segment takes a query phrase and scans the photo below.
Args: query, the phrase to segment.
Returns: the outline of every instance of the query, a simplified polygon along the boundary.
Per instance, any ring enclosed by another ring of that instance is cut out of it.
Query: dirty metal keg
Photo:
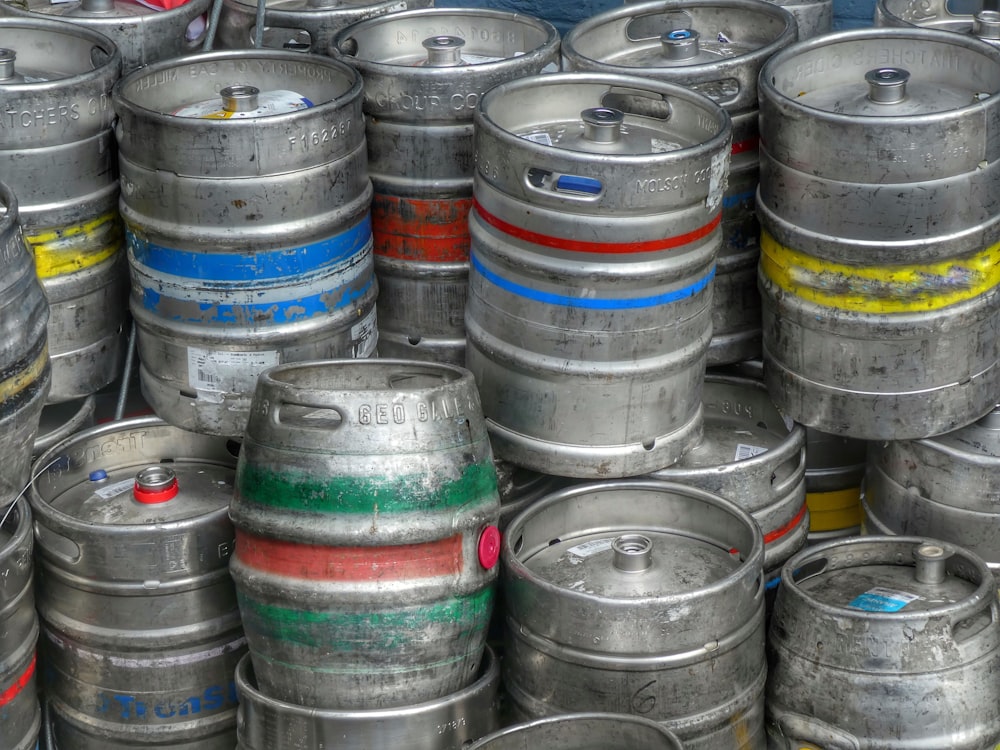
[[[795,17],[797,26],[798,38],[802,40],[831,32],[833,20],[833,0],[776,0],[775,4],[781,6]],[[647,2],[649,0],[639,0],[635,3],[630,0],[626,0],[626,5],[636,5]]]
[[[973,424],[941,436],[921,440],[877,442],[871,445],[864,490],[864,527],[867,532],[879,534],[928,535],[959,545],[984,559],[995,575],[1000,573],[1000,516],[997,511],[997,503],[1000,499],[1000,407],[994,407],[993,411]]]
[[[876,0],[874,23],[879,27],[908,27],[913,26],[951,31],[971,35],[994,46],[1000,45],[1000,14],[994,5],[990,8],[990,4],[976,0],[970,3],[957,4],[946,0]]]
[[[722,203],[723,240],[713,283],[712,341],[708,353],[708,366],[737,362],[760,356],[760,301],[756,280],[759,228],[753,211],[758,178],[757,78],[762,65],[771,55],[797,41],[796,22],[786,11],[765,0],[657,0],[610,10],[577,24],[564,38],[562,48],[565,69],[640,75],[644,77],[681,84],[707,95],[727,110],[733,120],[733,142],[729,176]]]
[[[478,395],[471,374],[459,367],[411,361],[373,359],[311,362],[273,368],[260,375],[240,457],[231,515],[236,527],[236,551],[231,564],[258,685],[271,698],[307,707],[343,710],[395,708],[438,699],[462,689],[476,678],[492,606],[499,548],[497,479]]]
[[[327,54],[333,37],[338,31],[352,24],[369,19],[408,10],[433,6],[433,0],[267,0],[265,10],[265,26],[262,36],[263,47]],[[221,47],[229,49],[243,49],[255,47],[257,3],[253,0],[223,0],[219,23],[218,37]]]
[[[230,750],[235,746],[236,698],[233,674],[245,646],[234,589],[227,565],[233,546],[233,529],[226,514],[235,472],[234,446],[225,440],[182,431],[155,418],[145,417],[101,425],[70,437],[39,457],[30,493],[38,547],[38,605],[42,623],[40,646],[56,747],[65,750],[115,750],[140,747],[168,747],[180,750]]]
[[[28,482],[32,455],[31,446],[39,427],[40,418],[52,378],[47,343],[47,325],[49,309],[19,224],[18,203],[12,191],[0,182],[0,458],[3,462],[3,469],[0,473],[0,507],[5,507],[16,498]]]
[[[238,724],[238,750],[311,750],[328,747],[344,750],[369,750],[373,748],[405,747],[411,750],[463,750],[472,741],[498,729],[497,694],[500,683],[499,662],[487,646],[478,674],[468,686],[439,699],[393,709],[345,710],[308,708],[281,701],[265,695],[258,689],[249,656],[243,658],[236,670],[236,684],[240,701]]]
[[[757,214],[762,226],[762,252],[759,277],[762,293],[765,379],[778,407],[794,420],[826,432],[861,439],[911,439],[948,432],[988,412],[1000,388],[997,329],[1000,300],[1000,193],[993,184],[1000,174],[1000,58],[990,46],[960,35],[925,29],[874,29],[833,34],[800,43],[772,57],[761,70],[761,175]]]
[[[102,34],[112,41],[121,52],[123,73],[128,73],[144,65],[181,56],[194,50],[204,32],[204,26],[199,30],[193,24],[209,10],[212,0],[188,0],[184,4],[169,10],[156,9],[128,0],[72,0],[56,3],[45,0],[4,0],[0,5],[0,14],[25,18],[54,18],[85,27]]]
[[[610,748],[641,748],[645,750],[683,750],[683,746],[674,734],[661,725],[648,719],[628,714],[602,713],[576,713],[568,715],[549,717],[509,727],[487,736],[468,746],[468,750],[522,750],[527,747],[546,748],[550,750],[606,750]]]
[[[636,77],[594,73],[568,73],[532,77],[498,86],[483,96],[475,117],[477,162],[470,224],[472,240],[469,297],[466,313],[467,363],[479,383],[494,449],[500,458],[543,473],[584,478],[635,476],[670,465],[697,443],[701,435],[700,393],[711,332],[711,283],[721,242],[721,205],[728,169],[731,128],[728,114],[708,98],[676,85]]]
[[[807,748],[910,750],[917,747],[980,750],[1000,744],[1000,717],[995,708],[1000,697],[996,675],[1000,665],[1000,626],[995,582],[984,562],[970,552],[947,543],[924,538],[879,536],[845,539],[810,548],[792,558],[784,567],[768,638],[770,652],[767,699],[769,749],[784,750]]]
[[[831,435],[811,428],[806,430],[806,500],[810,516],[808,543],[816,543],[838,537],[859,533],[862,518],[861,499],[861,488],[866,472],[866,458],[868,447],[867,442]]]
[[[141,389],[156,414],[184,429],[235,437],[243,432],[258,374],[281,362],[333,357],[367,357],[375,351],[377,337],[370,218],[371,187],[367,175],[360,78],[352,68],[326,58],[273,51],[204,54],[148,66],[125,78],[115,90],[122,185],[122,203],[132,275],[132,312],[137,323]]]
[[[465,331],[463,319],[467,295],[470,239],[467,219],[472,202],[474,162],[473,113],[484,92],[500,83],[559,68],[559,34],[550,23],[523,14],[484,9],[427,9],[389,15],[356,24],[335,35],[330,54],[356,67],[363,77],[370,174],[374,189],[372,212],[376,272],[379,280],[379,346],[381,355],[465,364]]]
[[[502,532],[512,519],[536,501],[570,483],[566,478],[543,474],[523,468],[502,460],[496,459],[495,464],[498,482],[498,492],[500,499],[500,513],[498,526]]]
[[[36,688],[36,644],[39,627],[34,605],[32,570],[33,535],[30,510],[27,501],[21,497],[15,502],[9,498],[0,502],[0,737],[6,750],[31,750],[35,748],[41,724],[41,714]]]
[[[511,522],[503,540],[503,586],[508,612],[504,679],[514,717],[520,720],[581,711],[631,713],[657,721],[678,735],[685,747],[706,750],[763,749],[764,633],[763,541],[753,517],[721,497],[695,488],[662,481],[634,479],[579,485],[559,491],[537,502]]]
[[[739,377],[710,374],[706,376],[703,392],[704,416],[704,437],[701,443],[670,467],[651,473],[651,477],[700,488],[722,496],[751,514],[762,530],[765,547],[763,567],[768,586],[776,585],[783,563],[805,545],[810,526],[806,502],[806,429],[797,424],[787,425],[770,398],[762,382]]]
[[[109,384],[119,373],[122,356],[121,332],[126,312],[127,277],[120,219],[117,211],[118,187],[109,93],[121,70],[121,53],[105,36],[82,27],[47,19],[0,18],[0,91],[3,95],[3,126],[0,130],[0,174],[17,196],[24,233],[34,253],[36,269],[49,303],[48,339],[52,365],[52,386],[47,399],[54,403],[89,395]]]
[[[96,397],[92,395],[81,399],[46,406],[42,410],[39,422],[39,427],[32,447],[33,455],[37,456],[73,434],[93,425],[95,420]]]

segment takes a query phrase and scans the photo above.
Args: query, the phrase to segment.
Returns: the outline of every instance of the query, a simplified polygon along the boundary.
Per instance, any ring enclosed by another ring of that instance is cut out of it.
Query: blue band
[[[722,201],[722,206],[724,209],[728,208],[732,208],[742,203],[744,203],[754,198],[756,193],[756,189],[752,189],[750,190],[735,194],[724,195]]]

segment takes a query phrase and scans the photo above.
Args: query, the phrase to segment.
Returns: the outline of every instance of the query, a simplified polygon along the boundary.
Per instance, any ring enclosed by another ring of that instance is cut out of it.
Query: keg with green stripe
[[[94,31],[65,22],[32,18],[0,18],[0,89],[4,102],[0,132],[0,174],[17,196],[24,233],[34,253],[36,269],[50,306],[48,333],[53,382],[47,400],[57,402],[88,396],[109,384],[119,375],[122,357],[122,329],[126,315],[127,275],[120,218],[117,209],[119,191],[112,126],[111,90],[121,71],[121,54],[110,40]]]
[[[990,410],[1000,387],[1000,342],[996,335],[1000,305],[1000,96],[1000,55],[988,45],[960,35],[925,29],[879,29],[832,34],[798,44],[772,57],[761,72],[761,174],[757,213],[763,229],[759,281],[763,298],[763,336],[766,385],[780,410],[797,421],[825,432],[860,439],[913,439],[943,433],[970,422]]]
[[[492,603],[499,544],[496,474],[476,386],[468,371],[454,366],[392,360],[334,360],[279,366],[260,375],[239,463],[231,516],[237,528],[235,555],[231,564],[259,688],[269,696],[298,705],[346,710],[397,707],[440,698],[474,681],[483,652]]]
[[[376,285],[369,214],[372,190],[368,177],[360,78],[350,66],[319,56],[266,50],[202,54],[146,66],[125,77],[114,91],[122,187],[122,207],[132,279],[131,311],[136,322],[142,392],[157,415],[182,428],[220,436],[239,437],[245,428],[256,379],[262,370],[280,363],[331,357],[366,357],[375,352],[377,336],[375,313]]]

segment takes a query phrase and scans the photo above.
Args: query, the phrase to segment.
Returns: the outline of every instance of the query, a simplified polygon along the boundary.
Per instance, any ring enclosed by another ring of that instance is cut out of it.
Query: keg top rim
[[[107,55],[107,59],[89,70],[71,73],[60,77],[38,82],[21,82],[7,85],[0,82],[0,89],[6,92],[32,94],[45,91],[58,90],[110,77],[109,85],[119,80],[123,69],[123,58],[121,50],[114,41],[94,28],[53,18],[25,14],[0,18],[0,46],[9,47],[17,51],[17,45],[8,44],[2,37],[5,31],[44,32],[66,36],[92,43],[92,48],[100,49]]]
[[[518,737],[525,735],[524,740],[532,745],[531,736],[538,728],[573,724],[580,721],[606,721],[615,725],[626,724],[638,725],[649,730],[651,734],[657,735],[663,742],[662,746],[650,737],[649,744],[642,743],[645,750],[656,747],[660,750],[682,750],[682,744],[678,736],[662,724],[642,716],[594,711],[592,712],[576,712],[544,717],[505,727],[490,733],[468,745],[465,750],[486,750],[498,739],[511,736]]]
[[[127,22],[131,19],[144,23],[154,21],[153,17],[164,21],[176,18],[199,15],[206,12],[213,0],[188,0],[183,4],[170,9],[156,9],[126,0],[114,0],[114,10],[98,15],[71,16],[72,23],[99,29],[107,27],[118,27],[123,21]],[[26,9],[11,5],[4,12],[23,17],[42,18],[64,18],[70,13],[83,7],[81,0],[72,0],[68,2],[52,3],[48,0],[28,0],[28,5]],[[124,9],[130,12],[119,12]]]

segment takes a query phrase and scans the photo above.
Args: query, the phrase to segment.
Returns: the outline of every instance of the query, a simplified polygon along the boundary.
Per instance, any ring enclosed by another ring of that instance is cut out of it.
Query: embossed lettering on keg
[[[38,607],[42,622],[40,650],[56,748],[79,750],[114,750],[161,745],[182,750],[232,750],[236,741],[236,698],[233,672],[246,647],[228,562],[233,546],[233,529],[227,515],[235,471],[235,446],[224,439],[188,433],[149,416],[103,425],[74,435],[40,456],[29,494],[36,525],[38,556]]]
[[[11,509],[12,499],[0,500],[0,604],[0,735],[4,747],[13,750],[34,750],[42,722],[36,686],[36,644],[39,627],[34,605],[32,570],[33,533],[29,506],[25,498],[19,498]]]
[[[877,0],[875,7],[874,24],[880,27],[908,27],[912,26],[950,31],[967,34],[995,46],[1000,45],[1000,14],[995,7],[989,8],[986,2],[976,2],[960,5],[942,0],[922,0],[918,3],[908,0]]]
[[[465,363],[465,331],[463,319],[468,285],[469,230],[468,221],[473,189],[473,113],[482,94],[495,85],[559,67],[559,34],[550,23],[523,14],[484,9],[426,9],[392,14],[353,25],[337,34],[330,49],[333,56],[356,67],[363,77],[370,174],[374,189],[372,213],[376,270],[379,281],[379,335],[380,355],[461,364]]]
[[[0,507],[5,508],[17,497],[28,482],[32,456],[32,444],[39,427],[40,418],[52,379],[47,343],[48,304],[39,281],[19,223],[18,203],[12,191],[0,182],[0,452],[4,465],[0,477]]]
[[[23,230],[35,257],[36,270],[49,303],[48,342],[52,365],[52,384],[47,400],[54,403],[90,395],[112,382],[120,373],[122,354],[122,329],[126,313],[127,276],[121,224],[117,209],[119,191],[112,128],[111,90],[121,71],[121,54],[110,40],[97,32],[65,22],[34,18],[0,18],[0,86],[4,103],[0,133],[0,175],[17,196]]]
[[[129,0],[71,0],[67,2],[51,3],[46,0],[6,0],[0,3],[0,15],[19,16],[25,18],[56,18],[97,31],[115,43],[121,52],[124,74],[149,63],[178,57],[192,51],[202,38],[203,31],[190,37],[189,26],[209,10],[212,0],[188,0],[184,4],[168,10],[156,9]]]
[[[459,367],[411,361],[374,359],[312,362],[275,367],[260,375],[240,457],[231,513],[236,529],[236,551],[231,564],[259,689],[272,698],[312,708],[351,710],[394,708],[442,698],[467,686],[480,666],[493,600],[500,541],[496,525],[499,504],[492,455],[476,387],[469,372]]]
[[[784,8],[794,16],[797,24],[798,38],[802,40],[831,32],[833,20],[833,0],[776,0],[775,4]],[[626,5],[636,5],[647,2],[649,0],[626,0]]]
[[[806,430],[795,422],[787,425],[770,398],[762,382],[746,378],[709,374],[706,378],[703,391],[704,416],[704,437],[701,443],[670,467],[651,473],[652,477],[700,488],[724,497],[752,515],[764,534],[765,553],[763,566],[769,586],[776,585],[781,565],[805,545],[809,529],[809,516],[806,504]]]
[[[321,54],[327,54],[333,37],[340,29],[364,20],[404,11],[432,6],[434,0],[267,0],[265,10],[265,27],[262,40],[264,48],[276,48]],[[229,49],[244,49],[254,47],[257,5],[253,0],[223,0],[219,23],[218,37],[221,47]]]
[[[515,720],[584,711],[627,712],[660,722],[684,741],[684,747],[710,750],[763,749],[764,631],[763,543],[760,530],[749,514],[715,494],[669,482],[633,479],[576,485],[539,500],[511,522],[503,540],[503,589],[508,612],[503,676]]]
[[[374,748],[405,747],[411,750],[465,750],[469,742],[498,729],[497,694],[500,683],[499,661],[487,646],[478,674],[468,686],[439,699],[393,709],[345,710],[308,708],[277,700],[263,694],[257,687],[250,658],[244,656],[236,670],[236,683],[240,701],[238,716],[238,750],[273,750],[276,737],[280,739],[282,750],[313,750],[318,747],[335,747],[339,750],[370,750]]]
[[[1000,740],[1000,717],[995,709],[1000,693],[995,676],[1000,665],[1000,628],[996,584],[986,564],[973,553],[945,542],[919,537],[876,536],[840,540],[809,548],[790,559],[783,569],[768,637],[770,671],[767,684],[768,746],[774,750],[799,750],[804,747],[909,750],[916,747],[976,750],[994,747]]]
[[[628,714],[606,713],[577,713],[569,715],[550,717],[508,727],[469,745],[467,750],[521,750],[526,747],[546,748],[550,750],[605,750],[609,748],[641,748],[645,750],[684,750],[679,738],[663,726],[651,720]]]
[[[1000,300],[1000,193],[993,184],[1000,169],[1000,59],[992,48],[974,39],[941,31],[911,28],[846,31],[801,43],[770,58],[761,72],[761,176],[757,213],[763,229],[759,279],[764,303],[765,380],[778,408],[795,420],[819,430],[858,439],[913,439],[948,432],[988,412],[1000,390],[997,329]]]
[[[472,240],[469,297],[466,311],[467,363],[476,377],[497,456],[541,473],[586,478],[633,476],[668,466],[696,444],[701,435],[700,393],[711,332],[711,283],[721,239],[721,202],[728,168],[731,128],[727,113],[705,96],[676,85],[637,77],[595,73],[567,73],[536,76],[500,85],[485,94],[475,115],[476,172],[470,225]]]
[[[122,185],[122,200],[132,277],[131,310],[136,321],[142,393],[157,414],[180,427],[215,435],[239,436],[244,429],[257,376],[268,367],[284,362],[330,357],[367,357],[376,350],[375,283],[369,213],[371,186],[367,176],[360,78],[352,68],[326,58],[273,51],[204,54],[144,67],[125,78],[115,90]],[[258,105],[240,112],[256,91]]]
[[[713,336],[708,355],[709,366],[737,362],[760,356],[760,299],[755,278],[759,254],[759,228],[753,211],[758,177],[757,79],[761,66],[771,55],[797,41],[795,18],[774,4],[760,0],[657,0],[606,11],[577,24],[565,37],[562,48],[565,69],[637,75],[684,85],[708,95],[727,110],[733,121],[733,142],[729,177],[722,204],[723,241],[713,283]]]

